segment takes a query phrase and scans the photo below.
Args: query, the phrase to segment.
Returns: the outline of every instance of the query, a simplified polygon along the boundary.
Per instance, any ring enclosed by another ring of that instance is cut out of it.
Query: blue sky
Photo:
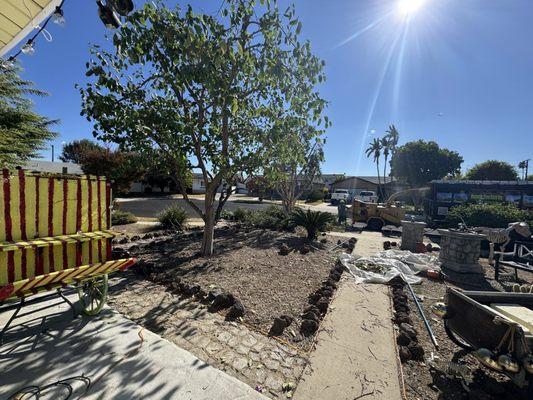
[[[401,135],[400,144],[417,139],[434,140],[442,146],[458,151],[465,159],[463,170],[487,159],[500,159],[516,165],[522,159],[533,158],[533,49],[530,42],[533,35],[533,2],[529,0],[425,0],[423,6],[407,18],[398,11],[398,0],[281,0],[281,7],[293,2],[303,25],[302,35],[311,41],[314,52],[326,61],[327,82],[321,88],[322,96],[330,101],[328,113],[334,125],[327,132],[326,157],[322,172],[367,175],[375,175],[375,167],[361,152],[371,139],[382,134],[389,124],[395,124]],[[66,0],[64,8],[67,25],[62,28],[50,23],[53,40],[50,44],[40,37],[33,56],[20,56],[25,78],[34,81],[39,88],[49,92],[49,97],[35,100],[37,110],[48,117],[60,119],[55,147],[60,150],[62,142],[91,136],[91,124],[80,116],[80,97],[73,85],[85,82],[85,62],[89,59],[88,42],[105,44],[105,29],[99,20],[95,3],[91,1]],[[209,12],[216,11],[223,0],[191,0],[179,3],[190,3]],[[137,7],[143,3],[138,0],[134,0]]]

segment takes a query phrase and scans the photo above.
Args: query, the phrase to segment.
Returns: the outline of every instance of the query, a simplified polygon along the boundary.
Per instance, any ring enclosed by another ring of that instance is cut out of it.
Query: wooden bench
[[[533,273],[533,243],[529,242],[517,242],[514,243],[513,253],[494,253],[497,254],[495,265],[495,280],[499,280],[500,268],[505,267],[513,268],[515,272],[515,279],[518,280],[517,270],[519,270]],[[504,256],[508,255],[512,256],[514,260],[504,260]]]
[[[111,226],[111,186],[103,177],[36,173],[22,170],[14,171],[2,170],[0,185],[0,305],[6,305],[0,311],[16,308],[15,313],[0,333],[0,339],[26,302],[26,298],[39,292],[55,290],[62,298],[61,288],[71,284],[77,288],[82,309],[85,314],[92,315],[99,313],[106,301],[109,273],[126,269],[135,263],[132,258],[113,260],[111,254],[113,232],[109,230]]]

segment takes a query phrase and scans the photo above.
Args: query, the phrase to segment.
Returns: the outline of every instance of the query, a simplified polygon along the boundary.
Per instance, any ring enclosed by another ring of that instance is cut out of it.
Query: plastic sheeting
[[[440,270],[438,259],[434,256],[426,254],[415,254],[408,251],[390,250],[379,252],[374,256],[368,257],[362,257],[357,255],[343,254],[339,255],[339,262],[346,267],[354,278],[356,283],[386,283],[398,276],[402,276],[405,281],[411,284],[417,284],[421,282],[421,278],[416,276],[419,272],[429,270],[427,269]]]

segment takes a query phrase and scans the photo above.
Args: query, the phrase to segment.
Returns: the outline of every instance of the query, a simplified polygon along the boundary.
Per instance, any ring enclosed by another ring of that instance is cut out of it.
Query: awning
[[[41,24],[48,16],[54,12],[56,6],[60,4],[62,0],[0,0],[0,57],[4,57],[9,52],[15,48],[25,37],[33,31],[36,26]]]

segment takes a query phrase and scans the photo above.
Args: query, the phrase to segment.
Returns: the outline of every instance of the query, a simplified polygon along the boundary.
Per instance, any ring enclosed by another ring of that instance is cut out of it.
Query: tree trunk
[[[377,169],[378,187],[378,199],[381,195],[382,201],[383,199],[383,194],[381,186],[380,173],[379,167],[379,163],[377,160],[376,165]]]
[[[214,244],[215,211],[214,208],[214,195],[211,188],[207,188],[205,196],[204,207],[205,205],[204,223],[205,223],[202,241],[202,245],[201,250],[202,256],[210,256],[213,254]]]
[[[203,234],[202,243],[202,256],[210,256],[213,254],[214,244],[214,228],[215,226],[213,214],[211,211],[211,219],[206,215],[205,225]]]
[[[389,196],[388,195],[386,191],[386,183],[387,185],[386,178],[387,159],[389,158],[385,157],[383,171],[383,189],[382,189],[384,197],[384,201],[388,200],[385,198]]]

